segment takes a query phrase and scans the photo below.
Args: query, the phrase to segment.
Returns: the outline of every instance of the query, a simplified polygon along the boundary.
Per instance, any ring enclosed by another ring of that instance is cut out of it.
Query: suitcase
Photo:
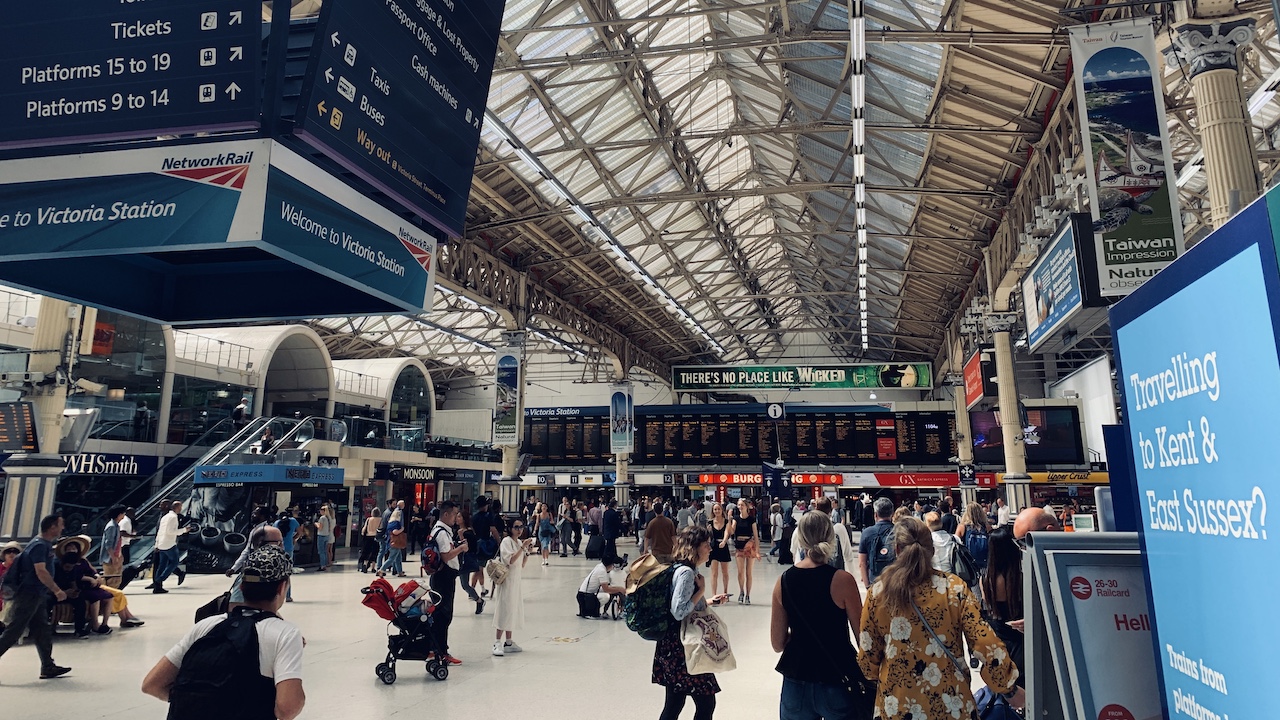
[[[593,560],[600,560],[605,544],[603,535],[591,535],[586,547],[585,554],[586,559]]]

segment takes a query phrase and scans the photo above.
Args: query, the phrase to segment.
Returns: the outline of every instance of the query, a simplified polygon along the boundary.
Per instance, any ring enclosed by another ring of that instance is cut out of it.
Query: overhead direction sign
[[[461,236],[505,0],[427,0],[369,3],[352,0],[329,0],[324,4],[300,105],[298,135],[405,206],[422,215],[451,236]]]
[[[8,3],[0,34],[0,147],[13,148],[73,143],[96,139],[142,138],[200,130],[257,128],[260,108],[261,3],[254,0],[170,0],[166,2],[102,2],[98,0],[50,0],[46,2]]]

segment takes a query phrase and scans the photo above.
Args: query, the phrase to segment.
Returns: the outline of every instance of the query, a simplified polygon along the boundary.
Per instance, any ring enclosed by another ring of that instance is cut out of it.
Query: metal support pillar
[[[1004,479],[1006,500],[1014,513],[1031,505],[1029,488],[1030,478],[1026,471],[1026,456],[1018,393],[1013,358],[1011,335],[1009,331],[994,332],[999,407],[1006,469]]]

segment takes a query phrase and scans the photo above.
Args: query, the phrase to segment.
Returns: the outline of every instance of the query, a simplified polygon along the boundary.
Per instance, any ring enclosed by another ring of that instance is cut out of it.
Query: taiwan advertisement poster
[[[1094,222],[1096,269],[1101,296],[1123,298],[1183,253],[1184,243],[1161,81],[1161,61],[1155,46],[1153,27],[1148,19],[1078,26],[1069,29],[1081,126],[1086,137],[1088,189]]]
[[[628,454],[634,452],[634,438],[635,432],[633,386],[629,383],[621,383],[612,385],[610,408],[610,452],[614,454]]]
[[[497,351],[496,358],[495,386],[496,390],[493,430],[493,444],[503,446],[517,446],[519,442],[519,410],[521,371],[521,350],[514,348],[505,348]]]

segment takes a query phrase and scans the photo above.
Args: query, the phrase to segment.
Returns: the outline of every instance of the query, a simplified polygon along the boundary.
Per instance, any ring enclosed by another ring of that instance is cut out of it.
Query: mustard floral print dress
[[[869,590],[861,618],[858,662],[866,678],[880,683],[874,717],[898,720],[968,720],[975,708],[968,668],[962,674],[932,638],[911,607],[895,614],[889,609],[882,582],[875,582]],[[934,570],[932,580],[916,590],[915,603],[938,636],[961,663],[965,664],[962,632],[977,658],[983,661],[982,678],[996,692],[1010,692],[1019,674],[1003,644],[982,617],[978,600],[958,577]]]

